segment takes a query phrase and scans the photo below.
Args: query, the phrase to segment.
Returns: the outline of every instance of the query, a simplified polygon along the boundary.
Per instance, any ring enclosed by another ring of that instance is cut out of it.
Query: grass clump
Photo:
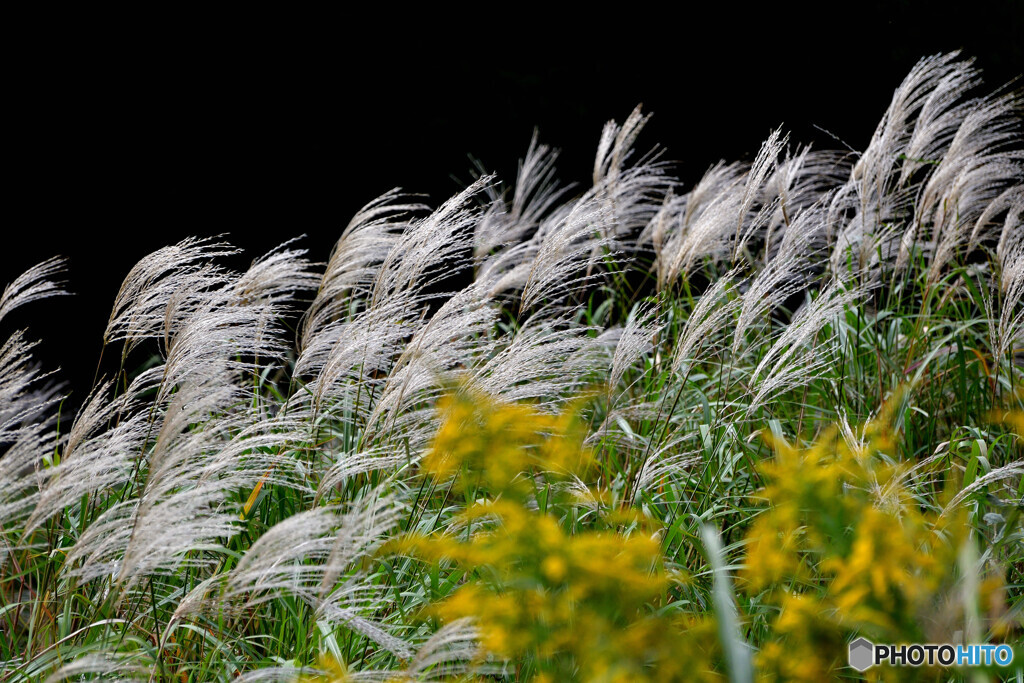
[[[687,189],[660,158],[632,153],[647,117],[638,110],[601,131],[591,182],[574,195],[555,180],[556,151],[533,140],[512,188],[485,174],[434,211],[393,191],[369,203],[347,224],[326,263],[317,264],[289,241],[237,273],[221,263],[236,250],[223,243],[193,238],[150,254],[129,270],[107,323],[96,384],[75,409],[33,360],[29,333],[14,331],[0,348],[0,657],[3,680],[459,680],[858,679],[843,655],[850,639],[1017,642],[1024,613],[1024,471],[1019,446],[1024,325],[1024,254],[1020,93],[1008,87],[987,95],[971,62],[951,53],[922,59],[897,89],[869,145],[855,154],[790,146],[782,131],[772,132],[752,164],[718,164]],[[58,292],[59,263],[51,260],[14,279],[0,297],[0,316]],[[1007,670],[870,669],[865,677],[984,679]]]

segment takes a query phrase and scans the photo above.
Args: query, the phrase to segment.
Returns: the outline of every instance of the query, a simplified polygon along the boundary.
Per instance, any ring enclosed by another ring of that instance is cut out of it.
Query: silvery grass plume
[[[304,347],[331,323],[347,319],[364,307],[381,266],[394,247],[400,234],[410,226],[416,213],[429,210],[427,206],[419,203],[402,203],[408,198],[396,189],[384,194],[361,208],[349,222],[338,241],[333,248],[314,300],[303,317],[300,339]]]
[[[748,417],[772,395],[801,385],[817,376],[821,370],[830,364],[834,351],[833,347],[838,334],[837,322],[847,309],[865,296],[866,288],[855,280],[846,282],[833,281],[812,300],[799,309],[793,319],[764,355],[751,374],[750,403],[744,408]],[[831,333],[824,339],[818,335],[827,325],[831,325]]]
[[[606,344],[613,348],[612,355],[605,382],[605,415],[601,424],[587,437],[586,442],[592,444],[600,442],[606,445],[614,444],[618,451],[628,453],[635,451],[639,455],[648,445],[647,440],[642,438],[630,425],[636,425],[645,419],[652,419],[656,413],[654,405],[645,399],[644,392],[640,391],[635,396],[633,389],[641,386],[646,374],[647,367],[639,369],[632,381],[624,381],[646,355],[655,353],[657,339],[666,327],[665,313],[653,302],[641,302],[634,307],[622,328],[612,328],[599,335],[597,344]]]
[[[621,126],[611,120],[604,128],[595,160],[592,186],[579,197],[556,207],[555,198],[561,195],[552,188],[543,194],[529,215],[537,218],[536,229],[528,240],[514,244],[514,239],[530,231],[518,221],[508,233],[509,239],[502,249],[481,263],[477,270],[477,279],[491,282],[491,295],[520,289],[519,317],[532,314],[562,317],[575,295],[600,277],[598,265],[605,259],[611,259],[613,269],[622,264],[623,253],[635,250],[635,234],[649,222],[671,181],[666,175],[664,166],[649,158],[641,159],[636,165],[626,166],[634,143],[648,117],[642,116],[638,106]],[[489,219],[480,230],[483,234],[477,243],[496,245],[494,221]],[[513,204],[511,217],[522,216]],[[528,189],[535,185],[534,181],[526,184]],[[522,174],[515,195],[523,181]]]
[[[543,410],[557,411],[567,400],[593,383],[597,374],[607,367],[608,357],[606,344],[589,335],[589,328],[582,326],[558,327],[544,321],[530,320],[525,326],[518,329],[508,345],[473,371],[470,377],[473,386],[491,395],[506,401],[530,401]]]
[[[236,306],[259,306],[278,314],[293,311],[301,294],[316,289],[322,279],[315,269],[316,265],[305,258],[307,249],[287,249],[289,245],[302,238],[294,238],[273,249],[262,257],[255,260],[232,284],[230,295]]]
[[[1000,261],[1007,245],[1024,239],[1024,223],[1021,218],[1024,214],[1024,183],[1008,188],[987,206],[973,226],[969,237],[968,250],[975,248],[982,242],[996,242],[996,262]]]
[[[1014,148],[1021,117],[1021,96],[1016,90],[983,97],[967,97],[981,82],[980,73],[956,52],[922,59],[895,92],[892,101],[870,143],[854,167],[849,180],[836,195],[830,211],[829,227],[837,236],[832,258],[833,269],[841,268],[851,250],[856,268],[874,272],[883,262],[903,269],[915,248],[931,261],[930,281],[934,283],[958,249],[977,240],[975,224],[1008,187],[1021,184],[1021,151]]]
[[[31,350],[37,343],[25,340],[26,331],[20,330],[12,333],[0,348],[0,430],[10,430],[16,422],[29,421],[57,399],[51,391],[37,389],[38,385],[45,376],[31,361]],[[68,294],[52,278],[64,271],[65,262],[61,259],[53,258],[34,266],[5,286],[0,298],[0,321],[21,306],[43,299]]]
[[[711,168],[690,192],[680,197],[668,196],[641,233],[641,241],[650,240],[654,247],[659,287],[664,289],[672,285],[706,258],[722,262],[735,262],[742,256],[747,261],[751,260],[746,253],[748,244],[754,236],[767,229],[780,204],[779,196],[764,192],[766,183],[778,174],[778,157],[789,139],[776,129],[763,144],[753,164],[748,168],[740,164],[727,164],[720,162]]]
[[[599,276],[591,270],[602,251],[613,243],[607,235],[614,220],[606,205],[591,190],[573,204],[566,214],[559,216],[559,220],[544,222],[533,239],[537,246],[527,267],[519,305],[520,317],[530,313],[540,316],[561,317],[572,296]]]
[[[417,447],[424,445],[434,429],[433,402],[460,378],[491,357],[497,348],[497,341],[492,331],[500,318],[500,311],[490,300],[486,283],[477,280],[452,295],[411,338],[395,362],[380,392],[380,397],[367,421],[368,438],[372,439],[377,435],[401,436]]]
[[[0,296],[0,321],[17,308],[35,301],[55,296],[69,294],[61,288],[63,283],[53,279],[64,271],[67,262],[59,257],[54,257],[32,267],[6,285],[3,292]]]
[[[961,247],[969,242],[972,227],[982,216],[990,205],[999,205],[1003,193],[1024,183],[1024,150],[1007,148],[1015,143],[1024,110],[1019,92],[1000,97],[986,98],[976,102],[964,119],[947,151],[933,171],[917,202],[916,230],[923,235],[926,224],[931,226],[929,243],[933,252],[928,278],[931,283],[937,282],[942,271]]]
[[[57,446],[58,441],[50,410],[61,398],[54,389],[38,388],[45,376],[31,361],[31,349],[35,344],[25,340],[25,331],[15,331],[0,346],[0,474],[0,567],[4,566],[9,549],[20,540],[11,538],[21,521],[29,515],[38,501],[38,488],[42,478],[38,467]],[[21,306],[65,293],[53,278],[63,272],[64,260],[50,259],[31,268],[8,284],[0,295],[0,321]]]
[[[323,567],[317,591],[304,597],[314,609],[317,616],[338,627],[343,626],[363,635],[402,659],[409,659],[413,650],[408,641],[391,633],[385,625],[372,616],[387,605],[383,587],[355,567],[356,563],[370,555],[399,523],[402,510],[392,497],[377,490],[371,490],[353,504],[351,509],[342,515],[337,533]]]
[[[480,216],[469,205],[470,200],[490,184],[494,178],[488,176],[479,180],[426,217],[412,222],[393,241],[388,251],[374,271],[365,308],[330,322],[324,317],[308,318],[301,352],[296,364],[295,374],[312,378],[307,387],[314,410],[320,412],[328,400],[358,412],[365,428],[378,393],[409,341],[425,325],[431,300],[448,297],[449,293],[431,292],[430,288],[442,280],[451,270],[468,264],[473,226]],[[318,298],[325,292],[326,283],[313,307],[320,311],[330,310]],[[329,272],[324,279],[338,277]]]
[[[123,282],[116,297],[103,338],[104,345],[117,341],[124,341],[125,355],[145,339],[156,337],[175,326],[174,313],[185,316],[195,307],[204,301],[203,290],[224,285],[228,280],[227,272],[208,261],[215,257],[237,254],[237,250],[224,242],[212,242],[208,239],[189,238],[175,245],[160,249],[140,260],[131,270]],[[169,306],[174,299],[175,307]]]
[[[780,245],[774,255],[750,281],[742,295],[742,303],[733,334],[732,354],[736,358],[747,341],[748,332],[755,323],[759,323],[790,297],[808,288],[812,280],[814,267],[819,262],[823,251],[816,238],[824,232],[825,209],[819,204],[797,213],[784,231]],[[770,321],[758,327],[762,331],[770,326]],[[768,335],[758,335],[758,339],[764,339]]]
[[[628,371],[640,360],[643,355],[653,350],[655,341],[666,325],[665,315],[656,304],[649,302],[642,302],[633,308],[616,341],[607,383],[610,400],[611,393],[617,390],[621,393],[629,388],[619,386]]]
[[[419,453],[406,448],[404,444],[387,443],[381,444],[367,444],[359,443],[348,445],[339,437],[324,444],[324,467],[320,473],[320,478],[313,504],[318,504],[337,495],[347,483],[352,482],[362,475],[367,475],[372,472],[397,473],[401,466],[409,464]]]
[[[359,415],[364,423],[372,407],[371,394],[383,381],[406,342],[420,325],[424,310],[414,296],[406,293],[394,296],[354,315],[350,319],[337,321],[328,325],[307,341],[297,359],[294,371],[296,377],[307,378],[301,395],[291,397],[291,406],[307,397],[316,418],[331,404],[343,406]]]
[[[1009,353],[1024,346],[1024,309],[1022,302],[1024,298],[1024,240],[1018,240],[1009,248],[1000,273],[999,287],[986,297],[986,309],[990,343],[995,359],[1003,359]],[[998,305],[994,302],[998,295],[1001,301]]]
[[[143,683],[152,679],[151,670],[152,662],[145,661],[144,655],[136,654],[133,658],[106,653],[94,653],[79,657],[68,663],[62,665],[45,679],[45,683],[55,683],[81,681],[87,676],[92,676],[99,680],[113,680],[125,683]]]
[[[129,397],[156,389],[143,442],[144,462],[137,463],[139,495],[111,505],[86,529],[68,555],[66,565],[73,575],[85,580],[108,577],[119,583],[122,596],[148,576],[173,573],[181,566],[204,568],[212,561],[193,551],[219,547],[219,541],[237,534],[236,512],[225,506],[228,494],[239,487],[252,486],[265,471],[287,472],[288,461],[278,456],[292,437],[286,422],[247,411],[253,397],[250,379],[261,364],[281,362],[285,348],[272,321],[279,313],[282,298],[311,284],[301,252],[276,251],[256,262],[245,275],[231,275],[208,264],[193,262],[199,255],[190,245],[188,267],[173,269],[176,284],[192,288],[166,293],[167,276],[149,283],[160,294],[125,286],[122,291],[135,291],[137,300],[146,302],[149,320],[157,320],[154,302],[163,299],[163,330],[150,325],[132,327],[125,346],[137,343],[145,336],[162,335],[166,362],[139,375],[128,389]],[[100,450],[97,455],[110,461],[98,467],[114,467],[121,452]],[[136,418],[124,422],[132,439],[141,433],[143,423]],[[143,260],[166,270],[163,251]],[[118,301],[127,310],[135,310],[136,301]],[[135,268],[128,278],[132,283],[143,269]],[[292,479],[280,475],[274,480],[283,483]]]
[[[27,539],[36,528],[65,509],[75,513],[84,497],[101,494],[105,497],[128,478],[142,456],[144,440],[150,424],[150,417],[136,392],[127,392],[112,398],[113,380],[99,384],[92,392],[75,417],[62,448],[60,463],[45,471],[39,498],[25,527],[24,535]]]
[[[736,231],[733,260],[738,261],[741,255],[750,260],[746,255],[748,242],[756,234],[767,227],[780,202],[780,197],[767,195],[764,191],[764,185],[770,178],[778,173],[778,158],[788,142],[788,135],[783,135],[780,128],[772,131],[761,147],[747,175],[742,198],[737,212],[736,223]],[[767,200],[753,213],[759,195]]]
[[[345,681],[376,683],[394,682],[407,683],[440,683],[473,675],[498,675],[502,669],[497,665],[481,662],[481,649],[479,643],[479,631],[471,619],[463,618],[446,623],[427,639],[418,645],[400,670],[351,670],[335,657],[334,669],[329,670],[316,667],[308,667],[301,669],[291,666],[266,667],[243,674],[236,679],[241,683],[250,683],[266,681],[296,681],[299,675],[331,677],[343,672]]]
[[[1018,244],[1024,243],[1024,221],[1022,217],[1024,213],[1024,187],[1020,187],[1019,192],[1015,193],[1008,207],[996,253],[997,261],[1002,269],[1006,269],[1006,264],[1012,260],[1011,255]],[[1004,289],[1007,284],[1003,282]]]
[[[545,237],[554,233],[578,203],[578,199],[564,199],[573,186],[559,187],[553,178],[557,152],[544,145],[538,145],[536,130],[525,158],[520,164],[511,204],[506,201],[495,185],[488,186],[485,191],[490,198],[490,203],[474,229],[475,280],[489,283],[488,293],[491,297],[524,288]]]
[[[673,373],[678,374],[685,365],[687,366],[700,359],[713,356],[727,324],[739,315],[744,299],[736,294],[740,269],[734,268],[717,279],[701,296],[686,320],[683,330],[674,346],[670,368]]]
[[[409,644],[388,632],[384,625],[372,619],[371,615],[386,606],[382,587],[357,567],[357,562],[369,555],[398,523],[401,510],[390,496],[372,490],[363,498],[352,502],[351,510],[342,513],[336,506],[318,507],[296,513],[273,526],[252,544],[236,566],[223,579],[223,585],[216,603],[207,603],[206,608],[250,611],[254,607],[284,595],[290,595],[307,603],[324,619],[359,632],[403,658],[408,658],[412,653]]]
[[[226,602],[236,601],[243,605],[252,606],[277,598],[284,592],[294,595],[312,592],[322,579],[324,571],[323,563],[331,552],[335,534],[338,530],[338,512],[332,505],[301,511],[271,526],[253,544],[239,562],[226,576],[226,584],[219,598]]]
[[[763,185],[762,205],[770,206],[774,203],[774,212],[768,220],[764,240],[764,260],[768,261],[776,255],[783,243],[794,238],[788,237],[790,224],[801,212],[824,202],[827,195],[842,185],[849,175],[851,165],[848,154],[830,150],[818,151],[807,145],[786,153],[786,158],[778,164],[776,171]],[[817,247],[819,240],[823,249],[827,243],[826,222],[821,220],[821,233],[801,234],[800,239],[811,239]]]
[[[249,471],[233,469],[232,457],[245,442],[229,440],[244,423],[243,419],[222,417],[222,413],[236,403],[239,395],[225,373],[211,378],[209,383],[182,386],[170,397],[147,459],[141,495],[113,504],[87,528],[68,555],[66,566],[71,568],[71,575],[85,579],[114,578],[128,590],[150,574],[174,572],[179,566],[205,566],[210,560],[189,555],[193,549],[208,549],[217,545],[220,538],[236,534],[237,511],[233,514],[223,507],[224,497],[233,486],[254,480],[263,470]],[[203,429],[192,429],[193,424],[205,425]],[[219,477],[227,469],[227,482]]]
[[[735,234],[745,186],[746,169],[741,165],[721,162],[708,170],[703,177],[691,191],[680,197],[669,196],[643,233],[641,238],[649,238],[654,246],[659,287],[663,290],[675,285],[683,274],[688,274],[695,264],[707,257],[723,260],[730,256],[729,246]]]
[[[958,122],[958,109],[943,117],[942,112],[977,83],[969,64],[957,61],[957,53],[924,58],[915,66],[894,93],[892,100],[869,144],[855,164],[848,181],[836,195],[831,208],[829,223],[831,235],[836,237],[832,259],[832,268],[840,270],[852,250],[854,266],[859,270],[876,266],[880,261],[897,257],[903,234],[894,227],[907,219],[914,194],[915,172],[927,170],[927,164],[936,161],[935,157],[910,157],[907,151],[941,153]],[[920,127],[916,126],[920,111],[925,114]]]
[[[57,446],[57,437],[53,427],[45,423],[19,424],[16,419],[8,419],[0,428],[0,444],[3,448],[3,456],[0,460],[0,534],[3,544],[0,548],[0,566],[6,558],[8,550],[20,541],[9,538],[17,531],[20,522],[30,515],[38,499],[38,489],[42,478],[38,473],[38,466]]]
[[[445,202],[427,217],[415,222],[403,231],[381,265],[375,277],[369,303],[370,307],[400,292],[424,292],[447,277],[452,270],[467,265],[472,251],[473,228],[479,219],[479,210],[470,205],[471,200],[494,182],[494,176],[485,176],[478,179],[462,191]]]
[[[642,461],[636,476],[633,495],[634,499],[641,492],[651,492],[655,487],[686,476],[691,469],[704,461],[702,450],[699,446],[699,431],[690,431],[682,434],[675,434],[661,445],[651,450]]]
[[[535,130],[525,157],[520,161],[511,201],[506,201],[504,192],[500,192],[496,185],[489,185],[484,190],[489,199],[489,204],[474,229],[474,255],[478,270],[488,270],[488,264],[505,248],[521,243],[540,228],[541,222],[553,212],[571,189],[572,185],[560,186],[555,176],[558,151],[539,143],[539,133]]]
[[[604,237],[608,238],[610,249],[617,252],[634,250],[637,233],[649,223],[674,181],[666,175],[666,165],[657,162],[657,150],[653,151],[631,166],[626,163],[633,155],[635,142],[651,115],[643,115],[639,104],[620,126],[613,119],[605,125],[599,142],[592,175],[593,186],[591,191],[609,214],[610,220],[602,225]],[[591,262],[596,260],[601,244],[595,244]]]

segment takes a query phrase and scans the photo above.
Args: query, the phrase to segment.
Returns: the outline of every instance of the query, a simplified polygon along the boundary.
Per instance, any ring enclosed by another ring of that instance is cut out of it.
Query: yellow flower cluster
[[[775,457],[759,467],[768,482],[763,493],[770,506],[756,518],[749,532],[747,557],[740,581],[747,593],[775,606],[779,611],[769,626],[769,638],[755,660],[759,670],[767,678],[787,680],[828,680],[844,667],[847,643],[857,634],[879,642],[926,642],[952,639],[953,634],[927,630],[939,621],[936,610],[951,608],[958,557],[969,536],[965,516],[922,512],[904,485],[906,465],[881,456],[894,448],[891,415],[886,411],[866,428],[864,443],[850,446],[833,428],[803,451],[766,435],[775,450]],[[988,581],[984,593],[994,585]]]
[[[440,428],[422,462],[424,471],[440,479],[455,475],[457,488],[463,490],[482,486],[518,498],[529,495],[533,485],[524,475],[532,471],[547,472],[563,478],[569,475],[583,475],[593,462],[592,452],[581,447],[586,431],[577,417],[577,409],[583,405],[581,400],[559,415],[545,414],[526,405],[495,403],[485,395],[462,389],[440,400],[437,408],[442,420]]]
[[[507,405],[459,392],[441,404],[443,423],[422,467],[435,477],[456,476],[455,489],[473,490],[478,497],[457,520],[456,528],[474,527],[474,534],[410,535],[390,544],[387,551],[407,553],[435,563],[452,562],[474,578],[429,611],[446,622],[469,616],[477,621],[484,656],[515,664],[517,680],[556,681],[666,681],[715,677],[699,648],[714,646],[714,624],[703,620],[686,625],[653,610],[664,599],[671,579],[662,565],[660,547],[646,519],[634,513],[598,514],[590,509],[600,496],[578,485],[593,460],[574,410],[552,416],[523,405]]]
[[[512,681],[678,681],[722,680],[726,650],[708,606],[669,604],[669,589],[680,579],[667,572],[653,523],[635,510],[608,510],[607,496],[585,485],[594,462],[575,406],[555,416],[524,405],[507,405],[463,390],[452,394],[439,405],[443,423],[421,465],[425,475],[447,482],[464,497],[464,507],[443,533],[409,533],[387,543],[381,553],[410,555],[466,578],[460,586],[426,610],[423,617],[449,622],[469,617],[478,625],[481,662],[502,663]],[[768,504],[749,526],[737,585],[749,596],[750,616],[739,630],[757,646],[754,667],[761,680],[819,681],[836,679],[846,668],[847,644],[857,635],[892,643],[951,641],[965,622],[965,601],[984,605],[1001,587],[997,577],[977,582],[977,594],[970,597],[956,575],[971,536],[965,515],[923,510],[907,485],[910,464],[896,460],[892,409],[888,408],[861,432],[860,442],[831,428],[805,450],[766,435],[776,454],[757,466],[767,485],[759,494]],[[942,676],[941,670],[912,669],[870,670],[867,677]]]

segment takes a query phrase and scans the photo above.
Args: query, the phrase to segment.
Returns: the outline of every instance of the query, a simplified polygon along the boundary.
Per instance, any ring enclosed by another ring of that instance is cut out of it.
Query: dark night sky
[[[137,20],[91,18],[86,31],[73,17],[26,26],[4,79],[6,208],[1,284],[31,265],[56,253],[70,257],[69,288],[78,295],[35,305],[4,326],[29,326],[47,366],[61,365],[79,394],[92,377],[104,324],[119,283],[138,257],[187,236],[225,233],[250,259],[303,232],[312,257],[323,261],[354,210],[394,186],[426,194],[435,205],[460,188],[454,177],[469,178],[470,154],[508,180],[537,125],[542,141],[561,148],[560,177],[586,183],[601,127],[611,117],[621,121],[638,102],[655,115],[639,142],[641,152],[660,144],[684,181],[692,182],[717,159],[751,158],[770,129],[782,124],[794,141],[838,146],[814,126],[827,129],[857,149],[863,148],[898,83],[920,56],[958,48],[977,58],[991,87],[1024,72],[1024,1],[953,3],[847,2],[844,15],[789,11],[776,3],[751,15],[732,2],[700,18],[681,4],[671,13],[625,9],[574,24],[555,22],[541,14],[465,15],[465,29],[423,14],[396,29],[388,16],[359,21],[354,17],[183,17]]]

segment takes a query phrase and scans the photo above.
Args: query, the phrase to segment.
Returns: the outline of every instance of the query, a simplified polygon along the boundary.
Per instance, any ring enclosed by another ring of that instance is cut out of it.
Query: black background
[[[1024,1],[955,3],[911,2],[823,3],[795,9],[772,3],[754,11],[732,2],[709,6],[677,5],[669,11],[619,4],[598,15],[594,9],[568,20],[551,17],[552,8],[500,7],[486,15],[477,10],[449,17],[381,5],[371,18],[352,7],[330,15],[255,14],[247,7],[231,15],[45,16],[15,24],[3,88],[6,183],[0,285],[47,256],[69,256],[68,288],[77,294],[33,305],[7,322],[44,339],[38,355],[47,367],[61,366],[79,399],[92,378],[110,305],[124,275],[142,255],[191,235],[223,234],[246,251],[238,266],[301,233],[313,259],[323,261],[349,218],[361,205],[393,187],[426,194],[435,206],[470,178],[470,156],[510,180],[536,126],[542,141],[562,149],[558,173],[563,180],[587,183],[601,127],[611,117],[621,121],[638,102],[655,115],[637,144],[642,152],[659,144],[689,184],[717,159],[750,159],[770,130],[782,124],[793,141],[863,149],[897,85],[920,56],[961,48],[976,59],[992,88],[1024,72]]]

